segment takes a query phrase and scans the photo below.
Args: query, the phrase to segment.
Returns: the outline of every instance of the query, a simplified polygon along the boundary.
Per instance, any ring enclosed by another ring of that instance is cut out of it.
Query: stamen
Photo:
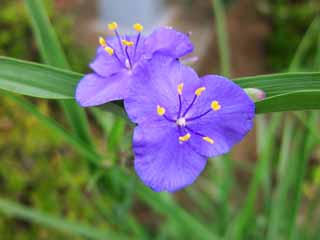
[[[107,44],[104,38],[103,37],[99,37],[99,42],[101,46],[105,48],[107,45]]]
[[[181,117],[182,105],[182,99],[180,94],[178,95],[179,97],[179,104],[178,117],[179,119]]]
[[[163,116],[164,115],[166,111],[165,108],[164,108],[159,105],[157,105],[157,112],[159,116]]]
[[[128,47],[125,47],[125,53],[127,58],[126,61],[126,67],[130,68],[131,69],[133,65],[132,66],[132,62],[128,52]],[[128,64],[129,62],[129,66]]]
[[[211,106],[211,108],[215,111],[217,111],[221,109],[221,106],[218,101],[212,101]]]
[[[206,115],[213,110],[211,109],[210,109],[205,112],[195,117],[185,119],[188,121],[191,121],[196,120]]]
[[[114,52],[114,48],[115,49],[110,43],[106,42],[107,45],[110,46],[110,47],[113,51],[113,54],[112,54],[118,61],[121,65],[125,66],[123,62],[124,61],[121,61],[116,52],[115,50]],[[105,49],[108,53],[109,49],[108,51]]]
[[[114,54],[114,49],[113,49],[110,47],[107,46],[104,48],[107,53],[111,56]]]
[[[206,90],[206,88],[205,87],[201,87],[195,90],[195,95],[192,101],[183,114],[183,116],[185,116],[191,108],[195,102],[198,96],[199,97],[202,93],[202,92]]]
[[[108,27],[110,31],[114,31],[118,28],[118,24],[115,22],[111,22],[113,23],[109,23],[108,26]]]
[[[178,86],[177,90],[179,95],[182,95],[183,87],[184,87],[184,83],[180,83]]]
[[[128,47],[130,47],[134,45],[134,42],[125,40],[122,40],[122,44]]]
[[[202,92],[206,90],[206,88],[205,87],[201,87],[197,89],[196,88],[195,95],[199,96],[203,93]]]
[[[191,108],[195,102],[197,97],[197,95],[195,95],[192,101],[185,111],[184,112],[182,116],[186,116],[186,115]]]
[[[136,31],[140,33],[141,32],[142,32],[144,28],[141,24],[137,23],[133,25],[133,27]]]
[[[188,141],[191,137],[191,134],[189,133],[185,134],[184,136],[180,136],[179,139],[180,142],[184,142]]]
[[[108,24],[108,27],[110,31],[114,31],[115,34],[117,38],[119,45],[119,46],[121,49],[123,56],[125,55],[125,50],[124,52],[123,45],[121,43],[121,37],[118,31],[117,32],[118,26],[119,25],[115,22],[112,22]]]
[[[112,56],[114,53],[114,49],[108,46],[106,41],[103,37],[99,37],[99,43],[104,49],[108,54]]]
[[[214,140],[207,136],[206,136],[202,138],[203,140],[211,144],[214,144]]]
[[[209,137],[197,132],[190,128],[189,127],[185,127],[188,131],[195,135],[197,135],[201,137],[202,137],[203,140],[211,144],[214,144],[215,143],[214,140]]]
[[[137,23],[133,25],[133,28],[139,33],[136,40],[134,52],[133,57],[133,61],[135,61],[135,58],[139,42],[140,42],[141,34],[141,33],[143,30],[144,29],[142,25],[138,23]]]

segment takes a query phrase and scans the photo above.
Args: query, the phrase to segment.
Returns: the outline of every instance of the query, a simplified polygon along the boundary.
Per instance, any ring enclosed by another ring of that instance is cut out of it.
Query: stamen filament
[[[191,103],[184,112],[182,116],[185,117],[188,112],[191,108],[195,102],[197,98],[197,95],[195,95]]]
[[[188,127],[185,127],[188,131],[195,135],[197,135],[201,137],[202,137],[203,140],[211,144],[214,144],[214,140],[211,138],[207,136],[197,132],[192,129]]]
[[[113,31],[115,32],[118,42],[119,45],[121,49],[123,56],[125,56],[125,53],[122,42],[121,37],[118,31],[117,30]]]
[[[179,106],[178,117],[176,118],[180,118],[181,117],[182,105],[182,101],[180,93],[178,96],[179,98]]]
[[[189,118],[185,120],[190,121],[196,120],[206,115],[213,110],[211,109],[210,109],[205,112],[195,117]]]
[[[195,131],[189,127],[186,126],[185,128],[190,132],[201,137],[205,137],[206,136],[202,134]]]
[[[134,62],[135,60],[135,58],[138,45],[141,37],[141,33],[143,30],[144,29],[142,25],[138,23],[137,23],[133,25],[133,27],[138,33],[138,35],[136,40],[134,52],[133,57]]]
[[[171,119],[164,114],[163,117],[168,121],[175,123],[176,121],[172,119]]]
[[[115,50],[113,53],[113,57],[114,55],[118,61],[121,65],[125,66],[118,56]],[[106,41],[107,45],[108,45],[113,49],[115,49],[112,45],[107,42]]]
[[[135,58],[138,45],[141,37],[141,33],[139,31],[139,33],[136,40],[134,52],[133,57],[134,62],[135,60]]]
[[[125,53],[127,58],[129,62],[130,70],[132,67],[132,62],[129,55],[128,50],[128,46],[126,46],[125,49]]]

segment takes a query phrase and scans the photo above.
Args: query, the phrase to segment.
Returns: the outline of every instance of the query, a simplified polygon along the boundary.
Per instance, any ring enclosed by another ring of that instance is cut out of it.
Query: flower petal
[[[192,68],[189,67],[182,64],[178,61],[169,57],[157,54],[153,58],[153,59],[137,67],[134,76],[134,86],[131,90],[129,96],[125,101],[126,111],[133,122],[139,123],[157,121],[164,119],[163,117],[157,115],[157,104],[166,109],[166,115],[173,119],[177,117],[179,102],[177,88],[179,84],[184,83],[184,87],[183,92],[187,95],[194,92],[194,91],[200,84],[200,80],[199,78]]]
[[[193,50],[193,45],[188,36],[185,34],[168,27],[160,27],[153,32],[145,41],[145,53],[146,57],[151,58],[154,53],[159,53],[170,56],[175,58],[179,58],[183,56],[192,52]]]
[[[131,82],[131,77],[130,73],[126,71],[122,71],[117,74],[107,77],[102,77],[96,74],[89,74],[85,75],[83,79],[79,81],[76,91],[76,99],[79,104],[84,107],[94,106],[106,103],[106,102],[123,99],[127,97]]]
[[[135,168],[137,173],[143,182],[155,191],[167,191],[172,192],[180,189],[193,183],[203,170],[208,159],[198,154],[189,147],[187,143],[179,143],[178,139],[179,135],[177,127],[165,127],[160,125],[140,125],[135,129],[133,146],[135,154]]]
[[[187,123],[189,128],[196,132],[209,137],[214,140],[214,144],[204,141],[202,136],[193,134],[190,143],[194,150],[201,154],[208,157],[212,157],[226,153],[237,143],[241,141],[252,128],[255,109],[254,103],[243,90],[233,82],[223,77],[214,75],[209,75],[201,78],[202,85],[206,87],[206,89],[200,97],[188,115],[196,116],[210,109],[211,101],[218,101],[221,107],[218,111],[212,111],[201,118]]]
[[[125,67],[116,59],[115,55],[111,56],[101,47],[100,46],[98,51],[97,49],[97,55],[95,59],[90,63],[90,67],[93,71],[101,76],[106,77],[107,77],[113,74],[117,73],[123,69]]]

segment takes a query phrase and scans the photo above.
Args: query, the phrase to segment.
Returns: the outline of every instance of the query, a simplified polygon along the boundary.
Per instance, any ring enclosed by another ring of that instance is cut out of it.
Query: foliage
[[[268,56],[268,62],[273,71],[282,71],[287,67],[287,63],[290,62],[294,55],[295,51],[298,46],[310,23],[316,16],[320,10],[320,6],[319,2],[313,0],[303,1],[297,1],[288,0],[284,1],[277,1],[275,4],[274,1],[265,1],[265,5],[261,7],[272,24],[272,34],[270,34],[267,44]],[[312,47],[308,51],[307,55],[304,59],[304,64],[301,66],[305,68],[314,64],[315,59],[312,54],[316,49],[317,36],[313,36],[312,40]]]
[[[1,103],[8,107],[0,109],[0,153],[3,158],[0,171],[2,191],[0,202],[0,229],[2,238],[9,239],[164,239],[319,239],[317,228],[319,223],[317,189],[319,182],[319,171],[310,164],[310,160],[319,159],[313,154],[319,143],[318,128],[319,116],[316,112],[308,113],[301,112],[288,115],[276,114],[269,118],[262,116],[257,117],[257,161],[232,161],[232,154],[211,159],[205,173],[195,185],[176,195],[154,193],[138,182],[128,161],[132,157],[130,151],[131,127],[120,113],[119,106],[114,104],[92,109],[91,114],[91,129],[94,137],[84,140],[77,127],[71,132],[64,125],[61,114],[56,114],[57,108],[49,108],[44,102],[37,100],[31,102],[20,96],[1,91]],[[33,96],[51,98],[71,98],[75,82],[81,75],[61,69],[8,58],[0,58],[0,86],[4,89]],[[267,91],[267,100],[256,103],[260,112],[270,112],[275,109],[282,111],[296,109],[288,106],[300,106],[299,110],[319,107],[319,73],[302,72],[240,78],[237,82],[243,87],[258,87]],[[64,56],[55,42],[55,36],[49,22],[43,21],[33,24],[33,31],[42,31],[37,36],[37,46],[44,42],[52,47],[56,46],[54,54]],[[289,71],[300,69],[306,53],[315,48],[314,56],[320,57],[320,44],[313,43],[305,47],[298,47],[293,66]],[[34,4],[29,13],[34,19],[45,18],[41,0],[25,0],[26,4]],[[56,66],[60,64],[51,59],[47,48],[42,48],[40,53],[47,63]],[[221,54],[228,54],[228,46],[220,42],[219,47]],[[69,80],[69,87],[60,86],[56,83]],[[217,33],[226,36],[225,28],[219,27]],[[313,65],[306,68],[319,71],[319,66]],[[225,14],[222,7],[215,17]],[[21,76],[19,69],[24,69],[26,76]],[[310,39],[309,30],[303,39]],[[225,59],[224,65],[231,64]],[[72,122],[78,118],[68,118]],[[228,65],[220,69],[228,69]],[[40,79],[48,81],[42,83]]]
[[[32,29],[31,29],[25,9],[23,1],[19,0],[1,0],[0,19],[0,55],[4,55],[29,60],[40,61],[40,55],[33,37]],[[57,34],[74,70],[83,72],[87,70],[87,63],[89,59],[88,54],[88,50],[79,46],[76,40],[71,32],[74,24],[74,20],[72,16],[65,15],[62,11],[62,14],[54,10],[53,0],[45,0],[44,2],[47,8],[50,17],[57,31]]]

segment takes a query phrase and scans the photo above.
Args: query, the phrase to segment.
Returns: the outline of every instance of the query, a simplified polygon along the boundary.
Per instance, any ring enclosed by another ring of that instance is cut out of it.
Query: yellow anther
[[[179,83],[177,90],[179,95],[182,95],[182,93],[184,85],[182,82],[180,85]]]
[[[107,46],[104,48],[106,52],[110,55],[113,55],[114,54],[114,50],[110,47]]]
[[[138,32],[142,32],[144,28],[141,24],[137,23],[133,25],[133,28]]]
[[[189,140],[191,137],[191,136],[188,132],[186,135],[182,136],[179,137],[179,141],[181,142],[185,142]]]
[[[211,106],[211,108],[215,111],[217,111],[221,109],[221,106],[218,101],[212,101]]]
[[[206,88],[205,87],[201,87],[197,89],[196,88],[195,95],[199,96],[203,93],[202,92],[206,90]]]
[[[107,44],[104,38],[102,37],[100,37],[99,40],[99,42],[102,47],[106,47],[107,45]]]
[[[159,116],[163,116],[164,115],[166,111],[165,108],[161,107],[162,106],[157,105],[157,112]]]
[[[115,22],[111,22],[113,23],[109,23],[108,26],[109,30],[112,31],[116,30],[118,28],[118,24]]]
[[[211,144],[214,144],[214,140],[209,137],[206,136],[202,138],[203,140]]]
[[[134,45],[134,42],[125,40],[122,40],[122,44],[126,46],[130,46],[129,47]]]

